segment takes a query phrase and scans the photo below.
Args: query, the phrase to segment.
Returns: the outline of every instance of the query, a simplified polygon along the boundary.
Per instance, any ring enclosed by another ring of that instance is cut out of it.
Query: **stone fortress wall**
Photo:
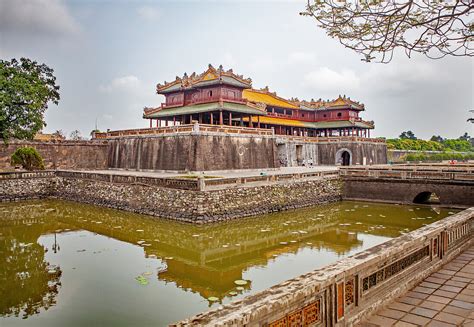
[[[334,165],[338,162],[342,151],[347,151],[350,155],[350,165],[370,165],[383,164],[387,163],[387,148],[385,142],[381,142],[375,139],[357,138],[329,138],[316,142],[312,141],[311,138],[279,138],[276,139],[278,152],[278,156],[281,166],[321,165]]]
[[[11,140],[8,144],[0,143],[0,170],[12,170],[13,168],[10,163],[11,156],[17,148],[26,146],[36,148],[43,158],[46,169],[107,169],[108,146],[107,141],[58,141],[54,142],[36,141],[25,141]]]
[[[44,171],[44,172],[0,174],[0,201],[13,201],[36,198],[56,198],[92,204],[191,223],[202,224],[267,213],[337,201],[341,199],[341,182],[337,174],[328,176],[317,176],[272,182],[261,185],[246,185],[201,191],[195,189],[196,180],[177,180],[148,177],[137,177],[87,173],[77,173],[65,171]],[[172,187],[164,187],[167,180],[177,183]]]
[[[344,151],[350,155],[350,165],[366,165],[383,164],[387,162],[386,145],[384,141],[357,137],[340,137],[318,138],[314,137],[274,136],[271,130],[233,127],[212,126],[195,124],[183,126],[110,132],[104,138],[91,141],[59,141],[55,142],[11,141],[8,145],[2,144],[0,148],[0,170],[12,169],[9,158],[16,148],[23,146],[34,146],[43,157],[47,169],[104,169],[194,171],[206,171],[248,169],[274,169],[284,166],[336,165],[341,163],[341,156]]]
[[[276,154],[276,145],[273,137],[254,135],[231,135],[222,133],[216,134],[199,133],[199,134],[190,133],[188,134],[174,134],[151,136],[135,136],[110,139],[108,150],[108,167],[115,169],[150,170],[197,171],[229,170],[238,169],[266,169],[279,167]]]

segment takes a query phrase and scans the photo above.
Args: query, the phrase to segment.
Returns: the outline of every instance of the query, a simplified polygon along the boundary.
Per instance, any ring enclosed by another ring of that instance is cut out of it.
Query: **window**
[[[325,118],[328,116],[325,114],[322,116]]]
[[[208,96],[211,97],[212,97],[212,90],[208,92]]]
[[[337,117],[341,117],[342,115],[341,111],[340,113],[339,111],[337,114]]]
[[[302,112],[301,117],[304,117],[304,114]]]

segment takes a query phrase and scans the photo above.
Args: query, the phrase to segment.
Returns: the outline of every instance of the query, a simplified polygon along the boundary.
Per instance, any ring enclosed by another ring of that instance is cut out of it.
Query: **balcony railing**
[[[95,133],[93,138],[98,139],[105,139],[130,136],[157,135],[166,134],[173,134],[197,132],[206,133],[243,134],[269,136],[274,135],[272,129],[267,129],[222,125],[211,125],[194,123],[196,124],[189,124],[174,126],[150,128],[136,129],[123,130]]]

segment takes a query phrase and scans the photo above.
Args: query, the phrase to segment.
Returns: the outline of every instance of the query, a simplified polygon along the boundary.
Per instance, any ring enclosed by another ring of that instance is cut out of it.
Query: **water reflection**
[[[31,214],[27,219],[13,220],[5,219],[5,211],[1,213],[0,228],[0,260],[2,264],[0,270],[0,316],[20,316],[25,319],[34,314],[38,314],[41,309],[47,310],[55,304],[60,285],[61,270],[59,266],[50,265],[45,259],[45,253],[49,250],[36,242],[42,233],[50,231],[42,228],[44,220]],[[39,228],[29,228],[34,224],[38,224]]]
[[[435,208],[346,202],[205,226],[195,226],[81,204],[49,200],[6,204],[0,205],[0,260],[7,263],[0,266],[0,292],[0,314],[4,316],[14,315],[26,317],[53,306],[60,286],[61,269],[50,265],[45,259],[45,252],[55,253],[58,265],[66,260],[67,255],[59,256],[66,246],[57,242],[56,235],[66,233],[73,238],[82,229],[141,247],[146,258],[161,260],[160,266],[153,274],[158,281],[201,296],[206,299],[215,297],[220,301],[242,293],[247,294],[269,286],[267,279],[275,283],[334,261],[340,258],[444,217],[448,215],[448,210]],[[49,235],[54,238],[48,250],[37,242],[41,235]],[[249,277],[258,269],[265,271],[267,278]],[[203,308],[197,306],[188,312],[183,308],[180,319]],[[245,286],[236,286],[235,280],[249,280]],[[314,262],[304,259],[309,253],[316,255]],[[114,253],[117,262],[121,261],[120,250]],[[288,267],[276,268],[278,259]],[[68,256],[80,254],[81,249],[75,249]],[[301,267],[291,266],[294,262],[308,264]],[[119,269],[129,269],[124,261]]]

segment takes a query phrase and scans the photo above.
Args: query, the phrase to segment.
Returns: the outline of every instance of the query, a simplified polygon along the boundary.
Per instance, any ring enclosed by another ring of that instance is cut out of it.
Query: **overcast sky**
[[[304,10],[306,0],[285,2],[255,1],[71,1],[49,0],[0,0],[0,58],[9,59],[25,56],[46,64],[54,69],[60,88],[61,98],[59,106],[51,105],[47,112],[47,133],[60,129],[68,133],[76,128],[87,136],[97,121],[100,130],[147,127],[149,122],[141,118],[144,106],[158,106],[164,99],[154,91],[157,82],[170,81],[186,72],[202,73],[210,62],[216,67],[220,64],[253,79],[253,88],[261,88],[267,85],[280,96],[287,97],[332,99],[344,94],[367,105],[362,117],[367,120],[375,120],[375,136],[397,137],[403,130],[412,130],[420,138],[430,138],[434,133],[447,137],[458,137],[465,132],[474,134],[473,125],[466,122],[473,105],[473,60],[466,58],[451,58],[435,61],[419,56],[409,59],[400,53],[390,64],[364,63],[359,56],[325,35],[311,18],[299,16],[299,12]]]

